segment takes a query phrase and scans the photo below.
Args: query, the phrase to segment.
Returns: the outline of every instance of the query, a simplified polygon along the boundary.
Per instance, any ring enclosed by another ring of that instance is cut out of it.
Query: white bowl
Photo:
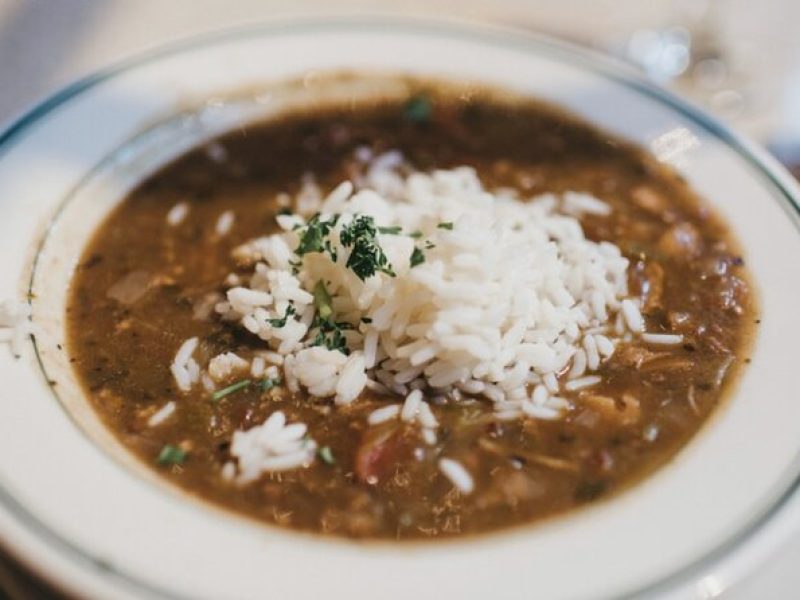
[[[74,593],[95,597],[265,598],[365,598],[503,597],[592,598],[634,595],[711,597],[748,572],[798,519],[793,499],[800,468],[800,415],[793,356],[800,330],[800,272],[790,257],[800,256],[797,191],[790,177],[762,152],[712,120],[618,66],[559,43],[512,31],[416,22],[362,21],[277,24],[193,41],[152,53],[72,86],[33,110],[0,136],[0,250],[7,259],[0,275],[0,297],[20,297],[32,290],[37,342],[19,362],[0,352],[0,376],[5,385],[0,411],[0,535],[11,551],[42,574]],[[659,159],[672,164],[726,217],[745,248],[745,260],[755,275],[763,315],[750,364],[729,402],[671,463],[641,484],[607,502],[539,524],[493,535],[424,544],[357,543],[270,528],[210,506],[164,483],[121,448],[85,403],[62,350],[64,290],[87,235],[132,185],[171,156],[204,137],[275,110],[288,101],[306,101],[323,93],[318,74],[341,68],[385,73],[400,72],[496,85],[559,104],[607,130],[651,149]],[[282,95],[275,83],[292,78],[305,78],[297,96]]]

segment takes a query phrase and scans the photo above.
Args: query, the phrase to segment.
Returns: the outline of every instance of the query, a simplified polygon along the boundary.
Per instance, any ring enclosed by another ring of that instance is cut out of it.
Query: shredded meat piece
[[[412,441],[405,427],[391,423],[382,427],[370,427],[365,432],[355,458],[355,470],[357,478],[362,482],[373,485],[388,477],[392,476],[398,463],[410,458],[412,450]]]
[[[607,396],[596,394],[587,394],[581,397],[582,403],[601,415],[604,419],[617,422],[622,426],[628,426],[637,423],[641,416],[641,410],[639,401],[630,394],[624,394],[622,398],[616,399]]]
[[[625,344],[619,346],[612,358],[613,364],[622,367],[633,367],[637,369],[641,368],[645,364],[651,362],[659,358],[669,356],[670,352],[655,352],[644,347],[633,344]]]
[[[126,306],[134,304],[144,296],[153,284],[153,277],[149,272],[142,270],[137,270],[129,273],[125,276],[109,287],[106,293],[108,297]]]
[[[641,372],[650,372],[654,371],[671,372],[677,371],[690,370],[694,368],[694,360],[687,357],[677,356],[663,356],[643,363],[641,367]]]
[[[514,471],[509,473],[500,479],[499,485],[502,492],[505,496],[508,504],[514,506],[520,502],[525,502],[542,495],[544,491],[543,487],[535,482],[531,477],[520,471]]]
[[[632,190],[630,197],[634,204],[654,216],[668,223],[674,222],[676,217],[672,208],[666,198],[648,186],[639,186]]]
[[[684,311],[669,311],[667,315],[667,321],[671,329],[676,332],[688,333],[694,330],[697,324],[692,314]]]

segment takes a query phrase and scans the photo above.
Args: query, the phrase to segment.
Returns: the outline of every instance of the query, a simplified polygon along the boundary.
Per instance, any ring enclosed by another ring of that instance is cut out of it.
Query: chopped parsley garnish
[[[349,351],[343,331],[354,328],[349,322],[337,322],[332,319],[333,313],[332,300],[322,280],[319,280],[313,290],[314,301],[317,312],[310,329],[317,329],[317,333],[311,344],[313,346],[323,346],[331,350],[337,350],[348,356]]]
[[[287,321],[290,316],[296,314],[294,306],[288,305],[283,316],[279,318],[269,319],[267,320],[270,325],[274,328],[281,328],[285,326]]]
[[[317,334],[312,342],[311,346],[323,346],[330,350],[336,350],[346,355],[349,355],[349,350],[346,343],[346,339],[343,332],[346,330],[354,329],[352,325],[346,322],[334,322],[328,319],[321,319],[318,314],[311,326],[312,329],[318,329]]]
[[[422,237],[423,233],[421,231],[417,230],[416,231],[409,233],[408,236],[414,239],[418,239]]]
[[[187,456],[187,452],[177,446],[167,444],[162,449],[157,458],[158,465],[178,465],[183,464]]]
[[[281,385],[281,379],[277,377],[275,378],[264,378],[259,384],[262,392],[266,392],[277,386]]]
[[[366,215],[358,215],[340,231],[340,241],[343,247],[352,249],[346,265],[363,281],[372,276],[377,272],[382,272],[394,278],[395,274],[385,254],[376,239],[377,231],[373,217]]]
[[[410,265],[412,268],[417,266],[425,262],[425,256],[423,252],[419,247],[415,247],[410,257]]]
[[[453,230],[454,225],[453,222],[440,222],[437,226],[437,228],[442,229],[449,230]]]
[[[361,322],[367,324],[371,324],[372,322],[372,318],[368,317],[362,317],[361,320]]]
[[[323,462],[329,465],[333,465],[336,462],[331,450],[330,446],[326,446],[319,447],[318,451],[318,455]]]
[[[410,121],[417,123],[427,122],[432,117],[433,107],[430,99],[422,95],[411,98],[405,105],[403,111],[404,117]]]
[[[333,215],[329,220],[322,220],[319,214],[315,214],[308,222],[305,226],[298,228],[300,241],[295,252],[297,255],[302,256],[308,253],[327,251],[332,254],[332,260],[336,260],[335,253],[333,253],[329,242],[326,238],[338,221],[339,215]]]
[[[322,280],[318,281],[313,290],[313,296],[318,315],[323,320],[329,319],[333,312],[332,305],[332,300]]]
[[[332,246],[330,239],[326,239],[323,245],[325,250],[327,251],[331,259],[334,264],[337,260],[338,256],[337,250]]]
[[[227,396],[245,388],[249,386],[251,382],[249,379],[245,379],[230,385],[226,387],[216,391],[212,394],[212,398],[214,401],[218,401]]]
[[[339,241],[344,248],[351,249],[346,265],[363,281],[379,272],[395,277],[393,269],[377,240],[377,232],[395,235],[401,234],[402,228],[398,226],[376,227],[373,217],[366,215],[357,215],[351,222],[342,228],[339,234]],[[337,252],[329,236],[341,217],[337,213],[325,221],[317,213],[303,226],[298,227],[300,241],[294,253],[300,257],[306,254],[327,252],[333,262],[337,262]],[[294,275],[298,272],[302,262],[298,261],[291,263]]]

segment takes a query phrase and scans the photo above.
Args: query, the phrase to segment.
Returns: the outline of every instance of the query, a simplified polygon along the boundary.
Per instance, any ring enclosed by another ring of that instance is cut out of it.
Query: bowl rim
[[[104,82],[135,68],[167,57],[229,41],[256,37],[294,35],[319,31],[344,33],[388,29],[395,33],[422,33],[532,51],[592,72],[623,86],[669,108],[687,119],[734,152],[779,192],[779,205],[800,232],[800,186],[778,161],[760,146],[685,100],[649,81],[636,69],[614,58],[591,49],[544,34],[506,25],[480,23],[473,20],[387,15],[302,17],[278,19],[189,36],[133,55],[75,81],[41,100],[0,128],[0,160],[34,127],[44,121],[48,115]],[[142,593],[162,598],[183,598],[175,594],[106,564],[50,528],[17,500],[4,483],[0,481],[0,510],[6,511],[39,544],[45,544],[48,554],[36,554],[11,541],[11,536],[1,541],[0,545],[26,568],[56,588],[83,596],[92,592],[78,583],[83,577],[92,576],[123,584],[131,594]],[[730,556],[769,524],[800,490],[800,476],[798,474],[765,510],[696,561],[678,568],[659,579],[626,593],[624,599],[667,592],[693,580],[711,566]],[[61,559],[74,564],[76,571],[71,577],[55,575],[47,569]]]

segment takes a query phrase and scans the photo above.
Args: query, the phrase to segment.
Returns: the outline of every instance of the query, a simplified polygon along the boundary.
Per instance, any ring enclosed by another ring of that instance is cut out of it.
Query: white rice
[[[377,425],[395,419],[399,419],[406,423],[419,425],[420,436],[427,445],[435,445],[437,441],[437,431],[439,424],[428,403],[423,401],[423,394],[421,390],[415,389],[408,393],[403,404],[392,404],[376,409],[369,414],[367,420],[369,425]]]
[[[33,325],[30,319],[31,313],[31,307],[29,303],[8,299],[0,302],[0,341],[8,343],[12,352],[13,356],[19,358],[22,354],[25,342],[33,332]]]
[[[375,410],[368,415],[367,421],[370,425],[374,425],[382,423],[395,418],[400,414],[400,406],[395,404],[392,405],[388,405]]]
[[[235,374],[244,372],[250,368],[250,363],[232,352],[226,352],[213,357],[210,361],[208,367],[208,373],[213,381],[218,382],[228,379]]]
[[[649,344],[660,345],[677,345],[683,343],[683,335],[679,334],[668,334],[644,333],[641,336],[642,341]]]
[[[220,236],[224,236],[228,234],[232,228],[235,220],[235,215],[233,211],[229,210],[222,213],[218,218],[215,228],[216,233]]]
[[[192,386],[200,380],[200,371],[199,366],[192,356],[198,345],[199,341],[196,336],[185,341],[178,350],[170,368],[178,388],[181,392],[187,392],[191,390]]]
[[[578,378],[582,377],[586,370],[587,363],[586,352],[582,349],[578,349],[574,355],[572,365],[569,374],[570,379]]]
[[[438,463],[439,469],[450,481],[458,490],[464,494],[470,494],[474,489],[474,482],[472,477],[462,464],[454,460],[447,458],[441,458]]]
[[[229,461],[224,464],[221,470],[221,475],[223,479],[227,481],[231,481],[235,478],[236,474],[236,465],[232,462]]]
[[[432,446],[437,443],[437,435],[435,429],[423,428],[421,430],[421,435],[425,443]]]
[[[622,313],[625,323],[630,330],[634,332],[640,332],[644,330],[644,322],[638,307],[634,300],[630,299],[624,299],[621,304]]]
[[[546,373],[542,379],[545,386],[549,391],[553,393],[557,393],[559,389],[559,386],[557,378],[555,374],[551,372],[552,373]]]
[[[422,401],[423,395],[420,390],[414,390],[408,394],[403,405],[401,415],[401,419],[406,422],[410,422],[416,419],[419,413],[419,409]]]
[[[250,369],[250,373],[252,377],[258,379],[264,376],[266,368],[266,359],[261,356],[255,356],[251,362]]]
[[[188,215],[190,208],[188,202],[180,202],[172,207],[168,213],[167,212],[166,220],[168,224],[173,227],[180,225]]]
[[[418,419],[421,425],[426,428],[433,429],[437,428],[439,424],[431,409],[429,404],[425,402],[420,402],[418,411],[419,409]]]
[[[615,351],[615,347],[613,342],[606,336],[601,334],[594,334],[593,337],[598,351],[602,357],[607,358],[611,357]]]
[[[311,465],[316,457],[317,444],[306,436],[307,428],[305,424],[299,423],[287,424],[284,412],[276,411],[262,424],[245,431],[239,430],[234,433],[231,445],[231,455],[237,459],[238,483],[247,483],[256,479],[264,473],[288,470]]]
[[[601,377],[594,375],[569,380],[565,383],[564,388],[567,391],[575,391],[596,385],[602,381]]]
[[[584,193],[570,192],[564,192],[562,202],[562,207],[565,213],[580,216],[584,214],[588,214],[602,216],[608,216],[612,211],[611,207],[606,203],[590,195]]]
[[[541,406],[545,404],[548,400],[550,398],[549,394],[549,390],[542,384],[535,386],[531,399],[533,404]]]
[[[408,393],[403,404],[392,404],[376,409],[369,414],[367,420],[368,424],[374,426],[396,418],[406,423],[419,425],[419,435],[425,443],[432,446],[437,443],[437,431],[439,424],[428,404],[423,401],[423,395],[421,389],[415,389]]]
[[[395,151],[371,158],[356,187],[345,181],[324,198],[312,177],[307,175],[295,200],[295,214],[278,217],[283,232],[252,240],[235,250],[235,257],[256,264],[250,280],[228,290],[227,300],[216,307],[225,319],[237,321],[281,356],[293,356],[286,380],[318,397],[334,396],[340,405],[354,401],[370,380],[404,396],[410,387],[429,387],[454,397],[458,391],[483,395],[494,403],[510,398],[530,398],[529,385],[542,380],[551,394],[558,394],[562,384],[556,375],[569,366],[569,378],[578,379],[595,372],[616,348],[607,326],[622,314],[623,334],[643,332],[644,322],[636,302],[627,296],[627,261],[614,244],[586,240],[575,214],[609,215],[610,205],[584,193],[568,192],[559,197],[548,194],[524,201],[506,189],[496,195],[486,191],[472,168],[402,175],[403,157]],[[379,227],[395,227],[404,232],[421,231],[420,242],[407,235],[378,234],[377,239],[397,276],[378,273],[362,282],[346,265],[350,250],[342,245],[337,234],[358,215],[369,215]],[[323,280],[337,319],[353,325],[345,337],[353,360],[326,348],[309,348],[315,305],[311,289]],[[327,238],[338,255],[336,262],[325,251],[305,254],[298,272],[293,273],[300,230],[314,211],[324,220],[340,215]],[[416,247],[422,250],[426,260],[412,269],[409,258]],[[295,316],[277,326],[290,304]]]
[[[510,410],[500,410],[496,412],[495,416],[497,420],[504,421],[513,421],[518,419],[522,416],[524,411],[516,409],[512,409]]]
[[[367,378],[365,370],[363,353],[355,352],[348,356],[321,346],[313,346],[299,351],[284,362],[284,371],[288,383],[296,382],[306,388],[312,395],[323,398],[334,396],[336,404],[343,405],[353,402],[365,387]]]
[[[531,403],[524,403],[522,407],[522,412],[526,415],[535,419],[546,420],[557,420],[561,418],[561,411],[557,409],[546,406],[541,406]]]
[[[148,427],[155,427],[165,422],[176,410],[176,405],[174,401],[169,401],[148,419]]]
[[[202,373],[201,376],[200,382],[203,388],[206,392],[210,394],[216,391],[217,387],[215,383],[207,373]]]

